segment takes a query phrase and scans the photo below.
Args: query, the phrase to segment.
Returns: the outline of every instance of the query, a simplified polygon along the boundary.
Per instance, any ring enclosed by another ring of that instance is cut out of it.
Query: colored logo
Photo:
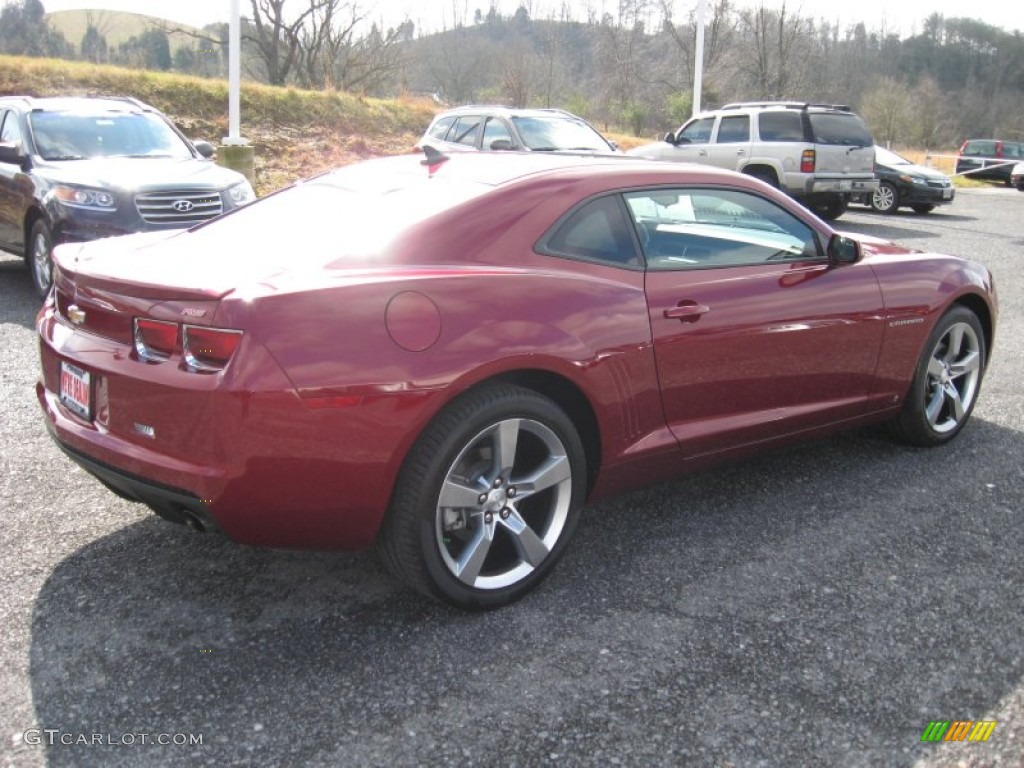
[[[997,721],[930,721],[921,736],[921,741],[926,742],[951,741],[987,741],[997,725]]]

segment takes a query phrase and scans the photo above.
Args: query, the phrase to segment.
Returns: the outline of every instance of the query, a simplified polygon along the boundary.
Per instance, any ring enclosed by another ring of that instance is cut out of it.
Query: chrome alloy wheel
[[[949,327],[936,343],[929,360],[925,380],[925,416],[930,427],[937,433],[944,434],[957,428],[969,411],[978,391],[981,373],[981,345],[975,329],[965,322],[957,322]]]
[[[894,187],[887,183],[880,183],[878,187],[873,193],[871,203],[873,208],[877,211],[886,213],[893,212],[896,207],[897,203],[896,197],[897,193]]]
[[[32,246],[32,265],[35,275],[35,283],[41,289],[48,289],[52,282],[52,264],[50,253],[49,241],[43,232],[38,231],[33,235]]]
[[[446,474],[436,508],[435,522],[436,540],[445,566],[463,584],[481,590],[501,589],[524,579],[544,562],[559,539],[568,521],[572,494],[572,469],[565,447],[555,432],[540,422],[525,417],[502,420],[480,431],[459,454]]]

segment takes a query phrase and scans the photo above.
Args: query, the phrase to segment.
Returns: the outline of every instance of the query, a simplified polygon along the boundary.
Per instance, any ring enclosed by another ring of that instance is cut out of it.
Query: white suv
[[[852,197],[871,196],[878,186],[874,171],[874,145],[872,136],[863,121],[846,106],[777,101],[735,103],[695,116],[676,132],[666,134],[664,141],[635,148],[626,153],[655,159],[708,164],[742,172],[759,178],[798,199],[825,218],[834,219],[842,215]]]

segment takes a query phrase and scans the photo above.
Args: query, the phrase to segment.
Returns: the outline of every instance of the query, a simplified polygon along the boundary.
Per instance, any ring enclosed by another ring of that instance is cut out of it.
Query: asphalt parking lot
[[[858,207],[839,220],[842,229],[978,259],[994,270],[1002,306],[996,345],[973,421],[953,444],[931,451],[891,444],[877,429],[855,432],[629,494],[589,508],[566,558],[542,588],[514,607],[482,615],[461,614],[407,593],[382,570],[372,554],[309,554],[250,549],[160,521],[143,508],[117,499],[59,453],[47,437],[33,390],[38,359],[32,324],[37,306],[27,272],[14,257],[0,257],[0,765],[647,766],[1021,766],[1024,762],[1024,449],[1024,195],[1010,189],[961,190],[954,205],[929,215],[880,216]],[[987,743],[922,743],[921,734],[932,720],[996,720]]]

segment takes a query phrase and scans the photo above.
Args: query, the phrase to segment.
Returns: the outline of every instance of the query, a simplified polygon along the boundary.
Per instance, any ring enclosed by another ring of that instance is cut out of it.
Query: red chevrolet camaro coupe
[[[962,430],[977,399],[996,327],[996,296],[990,272],[975,262],[842,235],[761,181],[730,172],[623,158],[484,153],[430,154],[372,160],[305,181],[187,232],[137,235],[57,248],[55,286],[38,319],[42,364],[37,394],[53,438],[66,453],[117,494],[146,504],[163,517],[256,545],[308,548],[377,548],[392,571],[415,589],[462,607],[492,607],[521,597],[546,576],[561,557],[586,501],[785,441],[875,422],[889,422],[896,436],[915,445],[941,445]]]

